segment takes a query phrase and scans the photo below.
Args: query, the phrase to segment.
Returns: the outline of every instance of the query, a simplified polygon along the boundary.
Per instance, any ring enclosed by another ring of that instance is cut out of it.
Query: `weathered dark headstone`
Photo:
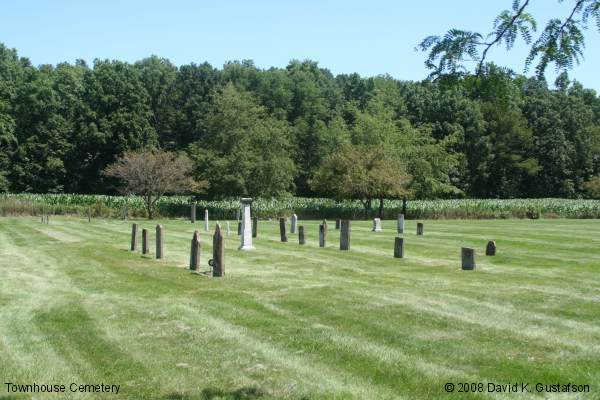
[[[242,234],[242,223],[240,220],[238,223],[237,234],[240,235]]]
[[[137,247],[137,239],[138,225],[136,224],[132,224],[131,239],[131,245],[130,249],[131,251],[135,251]]]
[[[342,220],[340,226],[341,231],[340,234],[340,250],[349,250],[350,248],[350,234],[351,230],[350,221],[348,220]]]
[[[417,235],[422,236],[424,233],[424,227],[423,223],[417,223]]]
[[[288,241],[286,227],[286,219],[282,217],[282,218],[279,219],[280,230],[280,234],[281,242],[286,242]]]
[[[195,230],[193,237],[191,241],[190,262],[190,270],[197,271],[199,267],[200,255],[201,248],[200,243],[200,238],[198,230]]]
[[[148,230],[146,229],[142,229],[142,254],[148,254],[149,252],[148,234]]]
[[[475,264],[475,253],[474,249],[470,248],[462,248],[461,251],[461,262],[462,270],[474,270],[476,265]]]
[[[252,236],[253,238],[257,238],[257,231],[258,219],[256,216],[252,218]]]
[[[195,223],[196,219],[196,203],[192,203],[191,205],[190,218],[191,223]]]
[[[404,232],[405,223],[404,218],[404,214],[398,214],[397,221],[397,231],[399,234],[403,234]]]
[[[302,225],[298,226],[298,233],[299,243],[300,245],[304,245],[305,243],[304,231],[304,227],[305,226]]]
[[[336,219],[335,225],[335,229],[338,230],[340,229],[340,224],[341,220],[340,219]]]
[[[163,259],[164,257],[164,245],[163,230],[162,225],[158,224],[156,227],[156,234],[155,238],[156,244],[156,259]]]
[[[496,254],[496,245],[495,241],[490,241],[487,243],[485,255],[488,256],[495,256]]]
[[[394,257],[397,258],[403,258],[404,254],[404,239],[399,237],[395,237],[394,253]]]
[[[221,277],[225,274],[224,253],[224,239],[219,224],[217,224],[215,230],[213,237],[213,256],[211,265],[212,267],[212,273],[213,277]]]
[[[319,247],[325,247],[326,243],[326,225],[324,224],[320,224],[319,227]]]

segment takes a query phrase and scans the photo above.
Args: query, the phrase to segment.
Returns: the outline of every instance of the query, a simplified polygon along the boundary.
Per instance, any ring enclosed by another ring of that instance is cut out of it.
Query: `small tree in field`
[[[156,203],[164,194],[196,193],[201,191],[208,186],[205,181],[195,181],[192,177],[192,163],[187,156],[158,149],[147,148],[142,150],[126,152],[119,157],[116,162],[108,166],[103,173],[108,176],[119,178],[122,183],[121,192],[141,195],[144,199],[149,219],[153,219]]]
[[[316,191],[326,195],[332,195],[338,199],[359,199],[364,206],[366,219],[374,198],[379,200],[378,216],[382,217],[384,205],[383,200],[387,197],[398,197],[408,194],[407,186],[411,181],[411,177],[405,170],[401,162],[389,154],[383,147],[345,146],[340,151],[328,155],[313,176],[310,182],[311,187]]]

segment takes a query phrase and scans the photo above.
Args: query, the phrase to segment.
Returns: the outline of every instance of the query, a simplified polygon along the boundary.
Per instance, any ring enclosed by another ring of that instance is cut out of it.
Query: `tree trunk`
[[[383,197],[380,197],[379,200],[379,204],[378,217],[381,219],[383,219],[383,217],[384,201]]]
[[[151,200],[151,195],[147,195],[146,198],[146,204],[148,215],[148,219],[151,220],[153,219],[153,204]]]

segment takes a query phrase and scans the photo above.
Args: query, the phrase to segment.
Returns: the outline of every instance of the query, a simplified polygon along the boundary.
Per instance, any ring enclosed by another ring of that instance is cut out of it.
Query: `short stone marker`
[[[325,247],[326,243],[326,235],[327,233],[325,224],[320,224],[319,227],[319,247]]]
[[[475,253],[474,249],[470,248],[462,248],[461,251],[461,266],[462,270],[474,270],[476,265],[475,264]]]
[[[156,244],[156,254],[155,252],[156,259],[163,259],[164,257],[164,240],[163,236],[162,225],[158,224],[156,227],[156,234],[155,238]]]
[[[148,230],[146,229],[142,229],[142,254],[148,254],[149,252],[148,234]]]
[[[224,253],[224,240],[223,236],[221,232],[220,226],[217,222],[213,239],[213,258],[209,262],[209,264],[212,268],[212,277],[221,277],[225,274]]]
[[[209,216],[208,209],[205,209],[204,224],[204,228],[207,233],[209,230]]]
[[[252,198],[242,198],[241,202],[243,209],[242,220],[241,225],[238,229],[241,233],[241,241],[240,245],[239,250],[253,250],[255,249],[252,243],[252,227],[251,210]]]
[[[132,223],[131,240],[131,245],[130,249],[131,251],[135,251],[137,247],[137,239],[138,225],[134,223],[133,225]]]
[[[282,218],[279,219],[280,230],[280,234],[281,242],[286,242],[288,241],[286,227],[286,219],[282,217]]]
[[[190,219],[191,223],[195,223],[196,221],[196,203],[192,203],[190,207],[191,207],[190,214]]]
[[[256,216],[252,218],[252,236],[253,238],[257,238],[257,233],[258,219]]]
[[[349,250],[350,248],[350,234],[351,230],[350,221],[348,220],[342,220],[340,226],[341,231],[340,236],[340,250]]]
[[[198,230],[195,230],[191,241],[190,260],[190,270],[197,271],[199,267],[200,255],[201,249],[200,238]]]
[[[397,258],[403,258],[404,254],[404,239],[400,237],[396,237],[395,239],[394,252],[394,257]]]
[[[340,229],[340,224],[341,220],[340,219],[336,219],[335,225],[335,229],[338,230]]]
[[[488,256],[495,256],[496,254],[496,245],[495,241],[490,241],[487,243],[485,255]]]
[[[290,232],[291,234],[295,234],[296,232],[297,223],[298,219],[296,214],[293,214],[291,217],[291,223]]]
[[[298,233],[299,243],[300,245],[304,245],[305,244],[304,227],[305,226],[301,225],[298,228]]]
[[[397,221],[397,231],[399,234],[403,234],[404,232],[405,223],[404,220],[404,214],[398,214]]]
[[[417,223],[417,235],[422,236],[423,236],[424,232],[424,227],[423,223]]]
[[[373,221],[373,226],[372,231],[374,232],[378,232],[382,231],[381,223],[381,219],[379,218],[374,218]]]

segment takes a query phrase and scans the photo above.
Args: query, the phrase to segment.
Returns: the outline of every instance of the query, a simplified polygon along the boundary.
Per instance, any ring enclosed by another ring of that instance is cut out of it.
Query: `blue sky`
[[[479,0],[379,1],[329,1],[325,0],[285,1],[264,0],[242,1],[125,1],[71,1],[65,0],[43,1],[7,1],[0,6],[0,42],[19,51],[20,55],[30,58],[34,64],[72,62],[79,58],[92,62],[94,58],[126,60],[132,62],[153,54],[170,59],[176,65],[207,61],[218,67],[228,60],[252,59],[260,68],[283,67],[292,59],[312,59],[335,74],[357,72],[364,76],[369,76],[387,73],[399,79],[419,80],[428,76],[424,64],[425,54],[413,51],[416,44],[427,35],[443,33],[452,27],[488,32],[496,15],[502,10],[510,7],[512,0],[483,1]],[[594,70],[600,65],[600,34],[592,29],[587,34],[585,59],[581,66],[575,68],[569,75],[585,85],[600,91],[600,83]],[[532,0],[531,10],[542,27],[551,16],[565,15],[572,0],[559,4],[557,0]],[[493,49],[490,59],[522,73],[526,54],[526,46],[520,46],[508,53],[501,46]],[[553,83],[554,75],[551,70],[547,79]]]

